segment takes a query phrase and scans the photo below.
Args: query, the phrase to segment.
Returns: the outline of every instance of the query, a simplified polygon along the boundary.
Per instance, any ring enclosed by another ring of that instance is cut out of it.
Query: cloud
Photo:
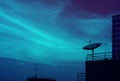
[[[10,9],[10,7],[2,2],[0,2],[0,7],[2,7],[4,9]]]
[[[66,16],[70,17],[70,16],[74,17],[73,16],[77,17],[75,16],[82,18],[89,18],[99,16],[107,16],[115,13],[119,13],[120,11],[119,4],[120,6],[120,1],[118,0],[103,0],[105,1],[101,0],[71,0],[66,6],[61,14],[61,15],[65,17]]]
[[[74,0],[73,3],[74,3],[74,1],[76,2],[75,3],[78,1],[79,1],[78,4],[80,4],[82,8],[92,13],[102,15],[107,15],[120,11],[119,4],[120,6],[120,1],[118,0],[107,0],[101,1],[103,0],[86,0],[82,1],[80,0]]]
[[[106,32],[103,35],[103,31],[105,31],[110,30],[110,26],[109,17],[104,18],[104,17],[99,16],[100,14],[94,13],[94,11],[88,11],[85,5],[87,3],[84,0],[83,2],[79,0],[49,0],[50,1],[42,0],[10,0],[12,1],[7,0],[8,2],[4,1],[0,1],[1,5],[1,10],[0,16],[1,20],[0,25],[0,37],[1,35],[0,45],[2,46],[1,50],[7,50],[7,52],[2,51],[1,55],[3,56],[7,56],[10,58],[25,60],[36,62],[41,62],[41,58],[45,59],[45,63],[49,63],[54,64],[58,62],[61,63],[61,62],[70,61],[78,61],[79,59],[83,60],[85,59],[83,54],[85,53],[82,49],[83,46],[87,44],[89,40],[96,42],[101,41],[99,42],[111,43],[107,41],[111,38],[108,36],[111,32],[110,31]],[[4,8],[4,5],[8,6],[8,8]],[[10,47],[12,49],[7,49],[6,47]],[[105,39],[102,38],[105,37]],[[108,48],[110,47],[105,47]]]

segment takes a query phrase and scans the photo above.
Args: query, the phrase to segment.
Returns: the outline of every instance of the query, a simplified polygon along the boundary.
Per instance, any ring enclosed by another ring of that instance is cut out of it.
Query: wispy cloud
[[[86,52],[82,50],[82,47],[87,44],[89,40],[93,41],[94,42],[101,42],[109,46],[111,42],[109,41],[111,38],[110,33],[111,35],[111,16],[109,16],[115,12],[118,12],[119,10],[118,6],[115,6],[117,4],[119,4],[119,2],[110,0],[108,4],[107,1],[109,0],[105,0],[103,4],[101,3],[104,1],[92,0],[93,1],[85,0],[84,1],[78,0],[6,0],[4,1],[0,1],[0,8],[1,6],[0,15],[0,45],[3,47],[0,47],[1,51],[1,55],[0,56],[5,57],[7,57],[17,59],[26,60],[36,62],[41,62],[41,58],[46,63],[52,63],[56,64],[58,62],[60,63],[66,61],[73,61],[84,60],[85,58],[85,54]],[[105,48],[107,48],[110,50],[104,50],[105,51],[111,51],[111,47],[107,47],[103,46],[99,51],[103,50]],[[11,47],[8,50],[7,47]],[[107,11],[106,7],[107,8],[109,8]],[[103,7],[105,7],[105,8],[104,10]]]

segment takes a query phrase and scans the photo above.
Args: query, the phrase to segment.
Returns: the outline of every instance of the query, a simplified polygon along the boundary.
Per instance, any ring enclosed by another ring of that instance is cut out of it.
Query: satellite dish
[[[85,50],[92,50],[97,48],[102,44],[100,43],[94,43],[87,45],[82,48]]]
[[[92,60],[94,60],[94,49],[95,49],[102,45],[101,43],[91,43],[93,44],[89,44],[83,47],[84,50],[92,50]]]

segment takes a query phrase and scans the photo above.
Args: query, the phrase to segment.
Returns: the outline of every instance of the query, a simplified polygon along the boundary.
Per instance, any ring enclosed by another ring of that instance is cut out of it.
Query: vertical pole
[[[107,60],[106,53],[104,53],[104,60]]]
[[[92,61],[94,61],[94,49],[92,49]]]
[[[41,77],[44,77],[44,64],[41,64]]]
[[[35,64],[35,78],[37,78],[37,74],[38,68],[38,64]]]

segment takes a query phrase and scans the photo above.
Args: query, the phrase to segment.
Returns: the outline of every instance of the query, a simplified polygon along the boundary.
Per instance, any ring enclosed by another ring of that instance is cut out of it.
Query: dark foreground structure
[[[86,61],[86,81],[120,81],[120,60],[102,60],[100,61]]]
[[[111,55],[110,53],[96,54],[93,58],[95,59],[91,59],[91,55],[87,55],[86,66],[86,81],[120,81],[120,15],[114,15],[116,16],[112,16],[112,51]]]
[[[56,81],[52,79],[40,78],[28,78],[27,81]]]
[[[112,55],[113,59],[120,59],[120,15],[116,15],[112,16],[112,52],[113,54]]]

